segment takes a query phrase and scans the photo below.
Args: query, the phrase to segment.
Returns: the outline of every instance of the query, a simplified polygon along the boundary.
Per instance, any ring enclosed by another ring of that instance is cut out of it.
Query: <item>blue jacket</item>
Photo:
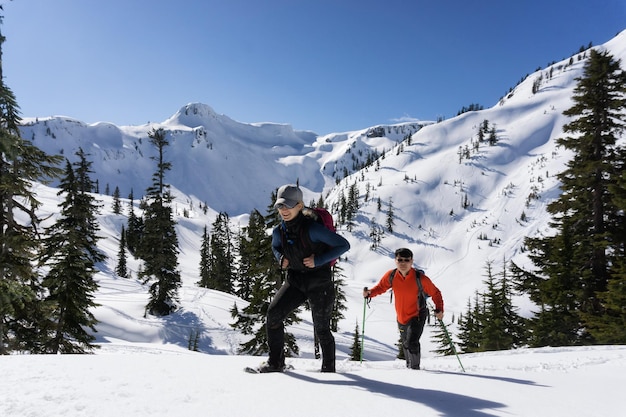
[[[315,251],[315,268],[329,263],[334,259],[338,258],[350,249],[350,244],[346,239],[334,232],[328,229],[323,225],[312,220],[308,224],[308,232],[311,243],[317,246],[324,245],[324,252]],[[286,255],[283,246],[283,229],[282,231],[283,224],[277,226],[273,229],[272,242],[272,248],[275,258],[280,262],[282,257]],[[301,264],[302,259],[296,260],[289,259],[291,265],[296,264]],[[310,255],[311,254],[304,254],[303,258]],[[302,245],[301,241],[294,244]],[[303,229],[302,233],[307,233]]]

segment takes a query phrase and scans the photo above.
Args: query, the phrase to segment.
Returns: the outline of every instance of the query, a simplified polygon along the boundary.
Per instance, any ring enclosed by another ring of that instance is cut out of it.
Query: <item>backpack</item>
[[[311,208],[306,206],[303,210],[303,215],[304,215],[314,221],[321,224],[329,230],[336,233],[336,228],[334,224],[334,220],[331,213],[326,209],[322,207],[317,207]],[[301,238],[305,245],[311,247],[312,243],[309,238],[308,230],[307,228],[307,233],[302,233]],[[285,237],[285,227],[284,222],[281,221],[281,238],[284,245]],[[331,267],[335,265],[338,259],[334,259],[329,262]]]
[[[416,275],[416,280],[418,288],[419,295],[418,299],[418,303],[420,312],[427,309],[426,301],[429,296],[424,292],[421,280],[421,275],[425,272],[413,267],[415,271]],[[389,283],[391,287],[396,273],[397,269],[394,269],[391,273],[389,277]],[[393,289],[391,289],[390,296],[390,304],[393,298]]]
[[[315,220],[317,222],[325,226],[329,230],[336,233],[336,229],[332,215],[328,210],[322,207],[316,207],[312,208],[307,208],[312,211],[316,216],[312,216]],[[330,263],[331,267],[335,265],[338,259],[333,259]]]
[[[318,215],[316,221],[324,225],[328,229],[336,233],[336,229],[335,227],[333,218],[331,213],[326,209],[322,207],[309,208]]]

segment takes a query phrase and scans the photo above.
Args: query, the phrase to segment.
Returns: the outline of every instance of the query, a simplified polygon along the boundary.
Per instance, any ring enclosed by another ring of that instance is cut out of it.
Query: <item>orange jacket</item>
[[[418,300],[418,294],[419,290],[416,279],[416,271],[412,267],[406,277],[397,269],[391,285],[388,281],[393,270],[387,271],[376,285],[370,289],[370,298],[384,293],[391,288],[393,289],[395,301],[395,306],[397,317],[397,321],[401,324],[407,324],[410,319],[419,315]],[[443,299],[440,291],[426,275],[421,273],[421,280],[423,291],[432,298],[436,309],[443,312],[444,308]]]

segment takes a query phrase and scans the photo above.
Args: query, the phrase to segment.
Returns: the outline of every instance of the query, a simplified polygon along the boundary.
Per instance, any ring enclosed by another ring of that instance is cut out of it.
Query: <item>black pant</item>
[[[419,340],[423,332],[424,326],[429,311],[422,309],[420,312],[419,316],[411,318],[408,323],[404,324],[398,323],[398,327],[400,332],[400,336],[404,353],[407,367],[414,369],[419,369],[421,357],[421,348]]]
[[[289,314],[308,300],[311,309],[315,333],[319,340],[322,353],[322,371],[335,372],[335,341],[330,329],[330,322],[335,300],[334,283],[330,280],[316,281],[312,275],[310,281],[305,285],[295,285],[288,279],[279,290],[268,308],[266,326],[269,354],[269,364],[276,367],[284,365],[284,321]]]

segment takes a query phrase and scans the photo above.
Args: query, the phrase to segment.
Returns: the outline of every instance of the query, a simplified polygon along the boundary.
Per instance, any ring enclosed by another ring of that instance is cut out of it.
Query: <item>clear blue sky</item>
[[[15,92],[23,117],[69,116],[88,123],[107,121],[121,126],[163,121],[189,102],[201,102],[238,121],[287,123],[299,130],[312,130],[319,134],[348,131],[408,119],[431,120],[454,117],[460,108],[476,103],[488,108],[492,106],[527,74],[576,53],[582,45],[601,45],[626,28],[626,0],[479,0],[377,0],[0,0],[4,7],[2,33],[7,39],[3,48],[3,72],[6,84]]]

